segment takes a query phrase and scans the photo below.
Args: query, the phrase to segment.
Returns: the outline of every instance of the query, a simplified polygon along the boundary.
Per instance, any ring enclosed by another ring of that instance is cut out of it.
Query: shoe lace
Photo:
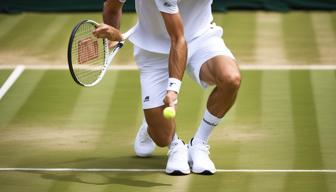
[[[182,146],[177,143],[172,143],[169,150],[167,154],[168,156],[172,155],[176,153],[185,146]]]
[[[210,153],[210,145],[204,144],[198,144],[193,147],[195,147],[199,150],[209,155]]]
[[[167,154],[168,156],[172,154],[176,153],[177,149],[176,145],[177,147],[177,143],[172,143],[169,150],[168,150]]]

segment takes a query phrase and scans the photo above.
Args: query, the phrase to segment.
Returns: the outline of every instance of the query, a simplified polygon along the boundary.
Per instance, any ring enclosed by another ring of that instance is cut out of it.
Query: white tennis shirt
[[[170,39],[160,12],[175,14],[179,12],[182,18],[183,22],[186,41],[189,42],[202,34],[208,30],[213,19],[211,8],[212,0],[135,0],[136,10],[138,17],[138,23],[134,33],[130,36],[129,40],[138,47],[146,50],[152,52],[168,54],[170,49]]]

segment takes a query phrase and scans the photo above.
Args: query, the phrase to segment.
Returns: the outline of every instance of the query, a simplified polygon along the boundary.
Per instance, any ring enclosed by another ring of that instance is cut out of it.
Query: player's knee
[[[165,136],[158,137],[154,139],[153,140],[157,146],[161,147],[165,147],[169,145],[170,145],[170,144],[172,140],[172,136],[171,135],[167,136],[169,135]]]
[[[241,82],[241,76],[239,72],[231,72],[233,73],[225,74],[224,74],[219,77],[218,76],[218,81],[217,86],[221,88],[228,89],[233,91],[237,91],[239,89]]]
[[[158,132],[151,132],[151,135],[152,139],[157,146],[161,147],[165,147],[169,145],[170,145],[171,142],[173,137],[174,133],[173,131],[170,131],[170,129],[164,129]]]

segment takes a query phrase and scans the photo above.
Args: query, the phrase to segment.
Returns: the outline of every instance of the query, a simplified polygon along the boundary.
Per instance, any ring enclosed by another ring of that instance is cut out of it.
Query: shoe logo
[[[147,95],[144,100],[144,102],[148,102],[150,99],[149,95],[148,97]]]
[[[217,124],[213,123],[210,122],[203,118],[203,121],[207,124],[211,126],[217,126]]]
[[[173,5],[171,3],[166,1],[163,5],[167,7],[171,7]]]

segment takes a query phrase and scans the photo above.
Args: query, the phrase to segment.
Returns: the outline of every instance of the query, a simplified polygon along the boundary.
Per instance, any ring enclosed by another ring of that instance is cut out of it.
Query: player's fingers
[[[163,101],[166,106],[169,106],[169,102],[167,98],[165,97]]]
[[[95,30],[91,33],[96,37],[98,37],[97,31]]]
[[[174,102],[175,104],[174,100],[170,100],[168,104],[169,107],[175,107],[175,105]]]
[[[176,106],[178,102],[178,101],[177,97],[173,102],[173,105]]]
[[[176,107],[175,106],[177,103],[177,94],[174,92],[168,91],[166,97],[164,98],[164,102],[166,106],[172,107]]]
[[[93,35],[97,37],[98,38],[106,38],[107,34],[108,26],[107,28],[106,24],[99,24],[95,30],[93,31]]]
[[[100,38],[102,35],[101,29],[99,28],[97,28],[92,32],[95,37]]]
[[[177,99],[175,100],[174,100],[171,102],[170,102],[168,106],[175,108],[176,108],[177,103]]]
[[[116,46],[119,42],[117,41],[109,41],[109,47],[110,49]]]
[[[167,106],[171,106],[172,101],[171,100],[167,95],[164,99],[164,104]]]

